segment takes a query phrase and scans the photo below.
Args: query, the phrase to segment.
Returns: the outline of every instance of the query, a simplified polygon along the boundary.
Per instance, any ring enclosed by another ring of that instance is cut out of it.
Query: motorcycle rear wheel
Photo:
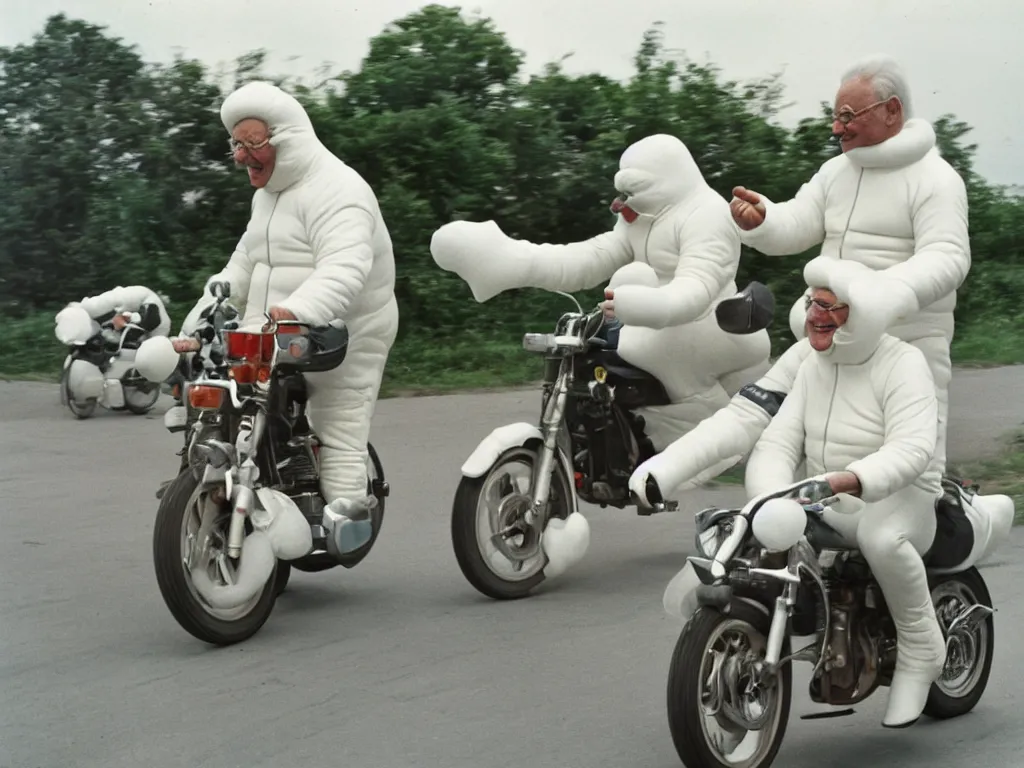
[[[530,483],[537,461],[537,453],[531,446],[509,449],[499,457],[485,474],[478,478],[462,477],[456,492],[452,508],[451,529],[452,542],[457,561],[464,576],[474,588],[486,596],[498,600],[520,599],[529,595],[543,580],[547,561],[543,552],[531,557],[516,569],[515,563],[498,550],[486,551],[491,536],[518,519],[518,511],[511,507],[528,503]],[[549,519],[556,518],[566,519],[571,511],[571,500],[574,489],[561,462],[556,460],[552,476]],[[506,542],[513,552],[518,544]],[[522,533],[507,538],[520,538]]]
[[[260,592],[247,604],[235,609],[219,610],[205,604],[193,586],[185,564],[184,544],[187,539],[186,528],[190,518],[201,499],[199,488],[200,482],[187,467],[166,489],[161,499],[155,521],[153,537],[153,551],[155,571],[159,589],[167,607],[180,626],[199,640],[218,646],[226,646],[241,642],[255,635],[271,615],[277,596],[276,569]],[[226,540],[229,515],[225,514],[218,527]]]
[[[972,633],[957,633],[952,642],[948,642],[948,619],[978,603],[992,609],[992,600],[985,582],[979,571],[973,567],[963,572],[934,576],[930,579],[932,597],[943,633],[947,638],[947,660],[942,676],[931,688],[923,713],[934,719],[950,719],[967,713],[977,705],[985,691],[992,667],[994,652],[994,626],[993,615],[988,615]]]

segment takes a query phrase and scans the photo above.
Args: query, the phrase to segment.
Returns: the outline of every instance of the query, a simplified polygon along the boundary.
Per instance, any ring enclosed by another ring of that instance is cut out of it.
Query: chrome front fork
[[[232,505],[232,511],[227,540],[227,555],[235,560],[240,556],[244,535],[244,525],[246,517],[251,513],[255,494],[252,488],[259,476],[259,471],[254,459],[255,453],[266,424],[265,414],[260,410],[254,417],[244,417],[241,422],[236,442],[236,453],[239,463],[237,470],[237,482],[232,490],[230,478],[235,468],[229,468],[226,476],[228,496]]]
[[[538,454],[538,459],[533,478],[531,498],[531,508],[527,517],[527,522],[542,531],[547,521],[547,503],[550,490],[552,473],[557,459],[557,444],[559,431],[564,417],[564,410],[570,386],[570,374],[564,370],[557,379],[555,387],[545,406],[541,420],[540,429],[543,439],[543,444]]]

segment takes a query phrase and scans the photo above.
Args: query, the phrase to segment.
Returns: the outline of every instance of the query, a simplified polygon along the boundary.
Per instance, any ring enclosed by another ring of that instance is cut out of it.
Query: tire
[[[84,420],[89,418],[94,414],[97,404],[96,399],[90,399],[83,405],[77,403],[70,394],[68,375],[69,369],[67,366],[62,373],[60,383],[61,401],[78,420]]]
[[[125,397],[124,401],[126,410],[135,415],[144,415],[150,412],[159,399],[161,392],[159,387],[152,392],[149,399],[145,400],[141,398],[139,402],[133,402],[130,398],[134,393],[144,394],[140,390],[125,386],[124,391]]]
[[[200,482],[187,468],[167,488],[161,500],[156,517],[153,536],[153,553],[157,583],[166,605],[180,626],[199,640],[218,646],[232,645],[252,637],[269,618],[275,603],[276,571],[267,582],[252,608],[238,618],[225,620],[211,614],[202,604],[192,590],[183,568],[181,543],[183,518],[189,509],[190,501],[197,490]]]
[[[360,548],[338,558],[336,562],[346,568],[351,568],[359,564],[371,551],[378,537],[383,524],[385,509],[385,501],[388,491],[382,463],[376,450],[372,444],[368,442],[367,449],[375,477],[373,478],[368,477],[367,486],[367,494],[377,496],[377,505],[373,518],[373,532],[370,540]],[[381,485],[378,489],[374,490],[374,480]]]
[[[483,476],[476,478],[462,477],[456,492],[452,507],[451,533],[454,552],[463,575],[474,588],[487,597],[498,600],[513,600],[527,597],[545,578],[546,558],[541,553],[534,571],[518,578],[506,578],[494,572],[481,550],[478,535],[478,524],[482,495],[502,468],[515,467],[517,471],[527,471],[530,478],[537,460],[536,450],[532,447],[517,447],[504,452]],[[551,488],[554,495],[549,502],[554,505],[549,514],[549,519],[556,517],[564,519],[569,516],[574,488],[568,477],[561,461],[556,459]]]
[[[958,717],[971,711],[980,700],[987,686],[994,657],[994,617],[990,614],[982,621],[974,637],[975,647],[984,656],[969,666],[964,687],[952,686],[948,681],[942,680],[932,685],[923,713],[931,718],[940,720]],[[984,579],[974,566],[960,573],[930,577],[933,600],[936,604],[936,612],[941,614],[945,592],[958,593],[969,602],[977,603],[992,609],[992,600]],[[954,642],[949,648],[946,668],[943,672],[943,677],[955,669],[954,657],[965,648],[963,644]]]
[[[278,560],[276,572],[274,578],[274,585],[275,597],[280,596],[284,591],[289,581],[291,570],[291,565],[286,561]]]
[[[728,616],[711,607],[700,607],[685,625],[675,647],[669,668],[667,688],[667,710],[670,733],[679,758],[687,768],[765,768],[773,763],[787,730],[792,694],[792,666],[789,662],[780,669],[777,680],[782,689],[775,720],[765,725],[764,729],[772,729],[769,742],[744,762],[726,762],[715,753],[705,732],[702,700],[704,659],[710,656],[708,649],[713,637],[723,625],[732,624],[749,627],[761,636],[761,642],[767,643],[770,619],[764,612],[742,601],[733,601]],[[788,635],[782,649],[783,657],[789,654],[789,640]]]

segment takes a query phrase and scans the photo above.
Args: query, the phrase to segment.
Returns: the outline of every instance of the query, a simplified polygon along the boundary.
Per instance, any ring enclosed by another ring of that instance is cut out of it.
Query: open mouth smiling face
[[[269,128],[263,121],[255,119],[246,119],[237,124],[234,129],[229,143],[235,163],[246,168],[250,182],[253,187],[260,188],[267,184],[273,172],[276,153],[276,149],[270,142]]]
[[[837,297],[830,291],[818,288],[813,291],[806,299],[807,318],[805,328],[806,334],[813,349],[817,351],[826,351],[832,344],[834,335],[839,328],[846,323],[849,317],[849,306],[838,301]]]

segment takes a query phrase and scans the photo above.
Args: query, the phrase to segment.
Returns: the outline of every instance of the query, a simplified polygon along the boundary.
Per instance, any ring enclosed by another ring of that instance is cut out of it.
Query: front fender
[[[499,427],[495,429],[481,441],[461,467],[461,471],[464,476],[474,478],[479,478],[487,472],[502,453],[512,448],[524,446],[529,441],[535,439],[539,441],[544,440],[538,426],[525,422],[518,422]]]
[[[498,427],[481,441],[461,467],[461,471],[464,476],[477,479],[489,471],[502,453],[510,449],[524,446],[531,441],[544,442],[540,428],[527,422],[517,422]],[[573,492],[574,469],[570,459],[560,447],[557,451],[557,458],[562,465]],[[576,495],[574,491],[571,495],[571,513],[578,510]]]

